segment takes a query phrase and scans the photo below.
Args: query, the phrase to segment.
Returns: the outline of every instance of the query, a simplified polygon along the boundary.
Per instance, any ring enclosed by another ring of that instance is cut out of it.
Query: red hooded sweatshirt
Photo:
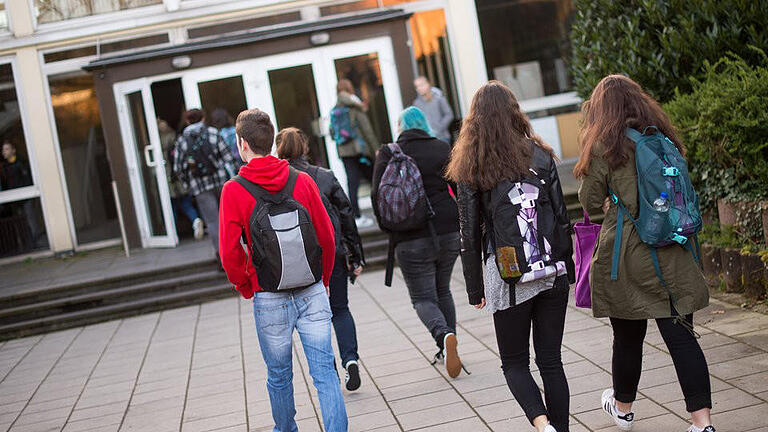
[[[256,273],[252,263],[240,243],[241,235],[245,231],[249,245],[251,241],[249,222],[256,200],[243,186],[230,179],[223,186],[219,210],[219,231],[220,235],[219,246],[222,264],[229,280],[244,298],[251,298],[255,292],[261,291]],[[329,287],[329,280],[334,265],[335,245],[332,225],[321,199],[320,193],[315,183],[306,173],[300,172],[293,193],[294,198],[306,208],[312,221],[322,253],[323,267],[322,279],[325,286]],[[239,170],[240,176],[261,186],[272,193],[282,190],[289,177],[289,162],[270,156],[253,159]]]

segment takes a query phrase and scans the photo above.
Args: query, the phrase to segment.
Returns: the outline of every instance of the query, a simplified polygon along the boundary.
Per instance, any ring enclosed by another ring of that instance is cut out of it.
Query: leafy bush
[[[746,201],[762,199],[768,197],[768,91],[768,60],[763,53],[758,53],[763,57],[762,66],[751,67],[743,60],[733,55],[726,56],[714,64],[704,63],[705,76],[703,80],[692,80],[693,91],[688,94],[677,94],[675,98],[664,106],[678,130],[680,138],[687,148],[694,180],[702,197],[702,206],[711,208],[719,197],[732,201]]]
[[[752,64],[760,61],[759,56],[746,46],[751,45],[768,52],[768,0],[628,0],[624,1],[606,0],[575,0],[576,10],[571,32],[572,57],[570,64],[575,88],[581,97],[587,98],[598,81],[608,74],[623,73],[637,81],[658,100],[665,102],[674,97],[676,88],[685,94],[692,89],[689,76],[702,78],[706,61],[714,63],[727,52],[733,52]]]

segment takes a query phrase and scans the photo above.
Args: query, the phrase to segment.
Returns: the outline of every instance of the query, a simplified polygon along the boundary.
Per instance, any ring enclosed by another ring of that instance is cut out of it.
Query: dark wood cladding
[[[218,35],[247,30],[298,21],[302,18],[300,12],[291,12],[289,13],[259,17],[245,20],[233,21],[219,24],[197,27],[188,29],[188,37],[192,39]]]
[[[95,86],[99,102],[104,133],[113,177],[117,182],[120,199],[125,219],[126,231],[131,247],[141,247],[140,236],[124,149],[121,135],[113,89],[114,83],[145,77],[149,77],[177,72],[171,65],[172,56],[144,60],[140,62],[118,64],[101,68],[95,68],[91,71],[95,77]],[[412,85],[415,68],[411,53],[407,28],[407,16],[398,19],[329,30],[330,38],[329,45],[385,36],[389,36],[391,39],[403,105],[407,107],[416,95]],[[300,50],[312,48],[308,33],[294,36],[257,42],[250,44],[203,50],[186,54],[192,59],[190,70]]]

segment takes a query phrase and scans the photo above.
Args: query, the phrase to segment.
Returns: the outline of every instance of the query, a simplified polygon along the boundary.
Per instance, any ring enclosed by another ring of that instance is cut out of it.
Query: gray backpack
[[[257,274],[259,285],[264,291],[272,292],[303,288],[310,286],[320,281],[322,276],[322,250],[317,239],[316,233],[307,209],[292,196],[298,175],[296,169],[290,168],[290,174],[287,182],[283,189],[276,193],[271,193],[260,186],[240,176],[233,177],[257,200],[248,223],[252,241],[248,246],[251,259]]]

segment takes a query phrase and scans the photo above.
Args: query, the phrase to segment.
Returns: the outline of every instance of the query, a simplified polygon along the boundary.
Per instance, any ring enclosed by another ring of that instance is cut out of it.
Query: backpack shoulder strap
[[[258,201],[269,195],[269,192],[262,187],[255,183],[250,181],[239,175],[237,175],[232,179],[241,185]]]
[[[285,196],[289,198],[293,196],[293,194],[299,173],[298,170],[294,169],[293,167],[289,167],[289,177],[282,191]]]
[[[637,143],[643,138],[643,134],[635,129],[633,128],[626,128],[625,131],[625,135],[629,138],[634,142]]]

